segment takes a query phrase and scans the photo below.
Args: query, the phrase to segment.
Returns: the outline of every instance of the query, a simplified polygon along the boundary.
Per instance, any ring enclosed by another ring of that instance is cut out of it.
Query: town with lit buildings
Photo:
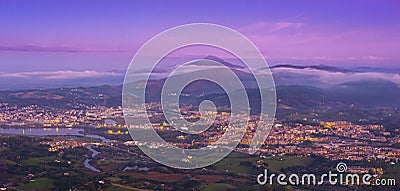
[[[400,156],[400,149],[396,146],[400,141],[400,134],[387,131],[382,125],[359,125],[344,121],[336,121],[328,122],[322,121],[317,125],[304,125],[299,123],[295,123],[290,125],[275,120],[268,137],[259,151],[260,156],[286,155],[285,154],[304,156],[314,155],[324,157],[333,160],[340,160],[342,159],[360,161],[381,160],[391,163],[397,163]],[[128,134],[125,123],[123,119],[122,107],[86,106],[82,109],[66,109],[44,108],[34,105],[23,107],[10,106],[5,103],[0,103],[0,124],[4,127],[29,127],[34,128],[47,127],[45,128],[65,127],[69,128],[87,126],[95,128],[104,128],[104,133],[117,136]],[[229,113],[225,112],[220,112],[216,117],[213,130],[203,132],[203,139],[190,142],[202,146],[211,144],[220,138],[222,134],[221,132],[228,128],[229,117]],[[152,114],[152,121],[159,132],[165,132],[176,130],[164,120],[161,114],[162,113],[160,104],[155,103],[151,103],[146,106]],[[247,149],[257,128],[257,117],[251,116],[249,121],[248,128],[241,141],[237,151],[247,153]],[[51,143],[47,143],[55,150],[72,147],[81,146],[81,143],[65,141],[58,141]],[[200,116],[199,112],[188,112],[189,108],[184,108],[182,112],[189,115],[184,116],[189,120],[195,116]],[[180,141],[184,140],[188,137],[182,135],[176,138]],[[184,146],[190,143],[186,143],[181,143]]]
[[[117,127],[125,127],[119,123],[118,123],[111,119],[122,119],[122,107],[112,108],[108,108],[104,106],[82,106],[78,109],[63,109],[47,107],[42,107],[35,105],[31,105],[23,107],[10,106],[6,103],[0,103],[0,125],[11,126],[38,127],[71,127],[91,125]]]

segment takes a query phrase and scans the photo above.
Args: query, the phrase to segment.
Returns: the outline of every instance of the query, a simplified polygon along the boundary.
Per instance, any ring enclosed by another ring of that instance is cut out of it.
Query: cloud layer
[[[31,72],[27,72],[5,73],[0,73],[0,78],[32,78],[52,80],[59,79],[68,79],[85,78],[106,77],[119,76],[123,76],[123,74],[112,72],[107,72],[89,71],[91,70],[83,71],[71,71],[67,70],[69,71],[52,71],[44,72],[46,71]]]
[[[391,73],[369,72],[345,72],[347,73],[339,72],[332,72],[313,69],[308,68],[304,69],[284,68],[275,68],[271,70],[273,73],[277,83],[286,84],[314,85],[325,86],[332,86],[342,84],[347,82],[362,81],[389,81],[396,84],[400,87],[400,74],[396,73]]]

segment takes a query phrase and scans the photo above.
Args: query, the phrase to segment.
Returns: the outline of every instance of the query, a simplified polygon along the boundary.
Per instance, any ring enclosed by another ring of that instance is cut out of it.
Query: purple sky
[[[2,0],[0,4],[0,73],[13,72],[73,70],[75,71],[90,70],[98,71],[125,70],[136,50],[144,43],[159,32],[178,25],[196,22],[208,22],[224,25],[239,31],[251,39],[261,50],[271,65],[282,63],[305,64],[323,64],[350,67],[364,66],[383,67],[398,67],[400,59],[400,1],[369,1],[365,0],[353,1],[276,1],[254,1],[250,3],[246,1],[188,1],[154,1],[106,1],[102,2],[82,1],[20,1]]]

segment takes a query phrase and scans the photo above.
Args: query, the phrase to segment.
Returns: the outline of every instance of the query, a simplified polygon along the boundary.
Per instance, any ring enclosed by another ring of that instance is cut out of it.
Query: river
[[[93,149],[92,146],[93,145],[89,145],[85,148],[89,149],[92,153],[91,156],[91,158],[87,158],[84,162],[84,166],[89,169],[95,172],[100,172],[100,170],[94,167],[90,164],[90,162],[96,155],[100,154],[100,152]]]
[[[91,138],[100,139],[101,142],[107,142],[111,141],[111,140],[104,137],[103,136],[95,135],[84,134],[84,129],[80,128],[0,128],[0,134],[24,135],[27,136],[82,136]],[[101,152],[99,152],[92,148],[92,144],[85,147],[92,152],[91,157],[92,158],[87,158],[84,162],[84,166],[89,169],[95,172],[100,172],[100,170],[92,166],[90,163],[91,160]]]

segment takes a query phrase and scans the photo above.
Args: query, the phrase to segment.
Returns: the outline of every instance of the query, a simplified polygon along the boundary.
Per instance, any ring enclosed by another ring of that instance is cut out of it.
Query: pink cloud
[[[63,46],[44,45],[38,44],[18,44],[12,45],[6,44],[8,45],[0,45],[0,51],[12,51],[33,52],[113,52],[128,51],[127,49],[115,48],[101,48],[95,47],[97,48],[91,47],[87,47],[67,46],[69,45]]]
[[[290,22],[284,21],[282,22],[273,22],[275,23],[269,22],[259,22],[255,23],[239,28],[238,31],[245,33],[261,32],[262,33],[270,33],[275,32],[288,28],[296,29],[304,25],[304,23],[298,22]]]

